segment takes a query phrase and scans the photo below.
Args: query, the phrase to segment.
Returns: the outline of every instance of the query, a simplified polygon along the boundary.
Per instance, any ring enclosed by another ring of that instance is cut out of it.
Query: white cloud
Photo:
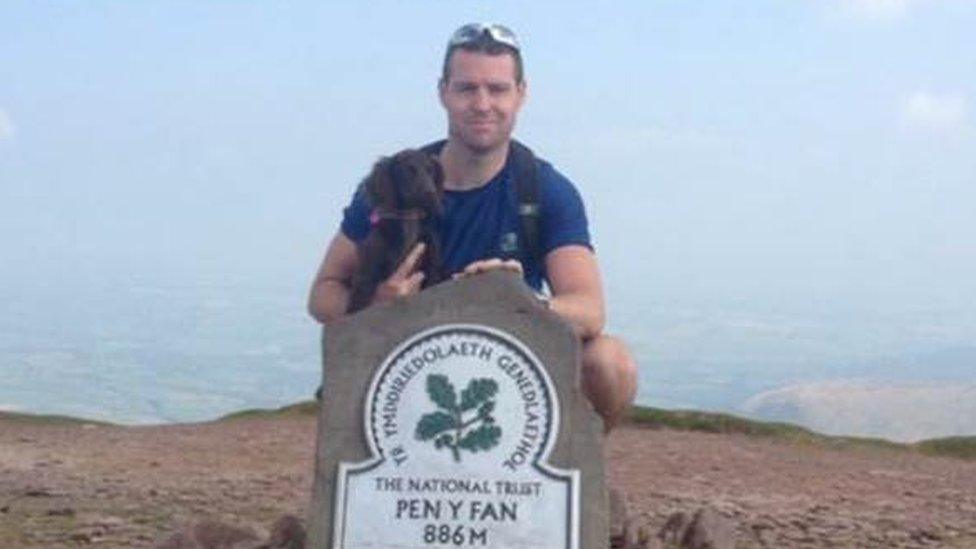
[[[967,103],[965,97],[960,94],[937,94],[925,92],[916,92],[905,99],[902,106],[902,120],[908,127],[930,131],[951,131],[959,129],[963,126],[967,113]]]
[[[844,379],[795,385],[758,394],[747,400],[741,408],[747,414],[764,419],[790,422],[806,426],[822,433],[880,437],[900,441],[908,441],[956,435],[976,435],[976,384],[896,384]]]
[[[875,20],[898,19],[907,16],[912,8],[921,2],[921,0],[841,0],[841,9],[854,16],[862,18]]]
[[[8,114],[2,109],[0,109],[0,141],[12,139],[15,133],[16,129]]]

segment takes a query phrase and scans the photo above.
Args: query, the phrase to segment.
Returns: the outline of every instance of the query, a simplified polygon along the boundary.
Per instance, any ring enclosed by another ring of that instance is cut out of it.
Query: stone
[[[87,532],[76,532],[71,534],[69,538],[72,542],[79,544],[89,544],[93,542],[91,535]]]
[[[735,545],[735,534],[736,526],[734,521],[723,516],[710,507],[699,508],[690,518],[685,512],[672,513],[658,532],[657,540],[668,547],[678,547],[684,549],[733,549]]]
[[[323,330],[323,398],[319,409],[313,494],[308,517],[308,546],[316,549],[366,547],[421,547],[450,544],[496,547],[537,547],[577,549],[605,549],[609,538],[607,494],[603,480],[602,423],[578,388],[579,342],[570,326],[541,306],[521,280],[510,273],[492,272],[434,286],[410,298],[369,308]]]
[[[683,512],[675,512],[669,516],[665,523],[658,532],[657,538],[665,544],[676,545],[681,543],[683,539],[688,526],[690,522],[688,516]]]
[[[206,521],[197,524],[193,529],[194,538],[203,547],[208,548],[244,546],[248,543],[258,540],[258,536],[250,529],[233,526],[215,521]]]
[[[609,493],[610,549],[634,549],[646,547],[649,542],[649,537],[630,515],[626,500],[621,490],[610,488]]]
[[[681,546],[688,549],[735,549],[735,522],[721,515],[713,509],[706,507],[698,510],[693,517],[682,538]]]
[[[200,522],[191,527],[182,530],[173,534],[156,545],[154,549],[252,549],[260,539],[252,529],[238,527],[215,521],[210,520]]]
[[[911,539],[919,543],[935,543],[943,541],[943,536],[932,528],[919,527],[911,530],[909,534]]]
[[[304,549],[306,542],[306,532],[299,519],[292,515],[283,515],[272,526],[268,542],[260,547],[263,549]]]
[[[177,532],[167,537],[155,545],[153,549],[199,549],[199,545],[195,541],[191,533],[180,531],[182,532]]]

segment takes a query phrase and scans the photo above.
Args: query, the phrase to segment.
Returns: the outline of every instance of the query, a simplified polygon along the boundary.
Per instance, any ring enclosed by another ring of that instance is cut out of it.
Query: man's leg
[[[605,432],[609,432],[622,418],[624,413],[634,400],[637,386],[637,366],[626,345],[618,339],[606,334],[583,342],[581,383],[583,391],[593,405],[598,414],[604,419]]]

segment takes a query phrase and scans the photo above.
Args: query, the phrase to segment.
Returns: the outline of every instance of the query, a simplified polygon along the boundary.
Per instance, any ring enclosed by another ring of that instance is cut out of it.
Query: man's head
[[[514,33],[501,25],[470,24],[462,27],[453,34],[446,51],[439,87],[440,99],[448,114],[450,138],[476,153],[485,153],[507,144],[513,130],[517,113],[524,101],[526,88],[519,45]]]
[[[508,55],[513,58],[515,65],[515,79],[518,84],[524,83],[524,71],[519,42],[514,33],[506,27],[498,24],[470,23],[458,28],[452,35],[448,43],[443,62],[441,80],[442,84],[448,81],[450,76],[450,61],[453,53],[459,49],[470,52],[477,52],[492,56]]]

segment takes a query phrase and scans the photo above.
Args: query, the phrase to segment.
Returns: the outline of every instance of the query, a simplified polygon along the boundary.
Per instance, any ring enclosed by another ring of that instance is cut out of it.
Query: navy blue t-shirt
[[[509,161],[501,171],[486,184],[473,190],[457,191],[446,190],[444,194],[444,214],[439,226],[442,242],[442,259],[449,273],[456,273],[474,261],[496,257],[517,259],[522,262],[526,284],[541,291],[546,269],[530,257],[522,238],[517,210],[518,201]],[[537,159],[540,210],[539,231],[539,243],[543,257],[549,252],[561,246],[577,244],[592,248],[584,206],[580,196],[574,185],[547,162]],[[345,208],[341,231],[352,240],[358,242],[366,237],[371,227],[369,218],[372,210],[360,184],[349,206]]]

